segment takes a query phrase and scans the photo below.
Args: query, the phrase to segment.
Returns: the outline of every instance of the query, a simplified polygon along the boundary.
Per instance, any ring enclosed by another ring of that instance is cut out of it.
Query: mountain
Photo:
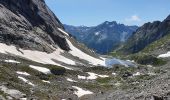
[[[95,61],[100,62],[95,64],[104,63],[104,61],[97,55],[93,52],[75,40],[67,33],[66,33],[62,24],[56,16],[51,11],[46,5],[44,0],[0,0],[0,16],[0,44],[2,48],[1,53],[8,53],[29,59],[35,61],[43,63],[60,65],[65,66],[79,65],[82,66],[87,65],[87,63],[92,64],[94,64],[90,61]],[[48,56],[47,58],[43,59],[37,59],[35,58],[40,56],[40,54]],[[17,48],[13,51],[12,48]],[[52,53],[53,55],[48,54],[48,53]],[[82,57],[83,54],[86,58]],[[48,58],[49,62],[45,60],[47,60]]]
[[[97,53],[104,54],[108,53],[114,49],[115,48],[121,43],[125,42],[132,34],[138,27],[136,26],[127,26],[123,24],[119,24],[115,22],[116,21],[110,22],[107,21],[99,25],[91,27],[83,26],[78,26],[64,25],[65,28],[67,32],[68,32],[72,35],[79,41],[82,43],[83,43],[89,47],[89,48],[94,49]]]
[[[169,15],[166,19],[161,22],[159,21],[149,22],[138,28],[133,34],[127,41],[124,45],[120,50],[117,50],[117,51],[125,53],[125,54],[136,53],[142,50],[146,47],[153,42],[158,40],[168,35],[169,33],[170,35],[170,17]]]

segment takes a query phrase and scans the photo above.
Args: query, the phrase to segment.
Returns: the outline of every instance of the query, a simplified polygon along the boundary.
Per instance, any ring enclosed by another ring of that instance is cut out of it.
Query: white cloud
[[[125,19],[126,22],[140,22],[141,21],[140,17],[136,15],[132,15],[131,17]]]

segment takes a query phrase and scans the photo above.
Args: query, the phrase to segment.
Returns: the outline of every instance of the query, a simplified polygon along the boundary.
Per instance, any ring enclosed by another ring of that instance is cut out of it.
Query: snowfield
[[[98,59],[91,56],[85,53],[77,48],[67,39],[66,38],[68,45],[69,43],[69,46],[71,50],[71,51],[68,52],[74,56],[78,57],[87,61],[91,64],[94,65],[98,65],[107,66],[105,64],[105,60],[101,59]]]
[[[23,77],[19,76],[17,77],[26,83],[32,86],[36,86],[35,85]]]
[[[7,45],[3,43],[0,43],[0,53],[7,54],[11,54],[25,58],[39,63],[46,64],[50,64],[60,66],[65,68],[69,70],[73,70],[74,69],[67,67],[69,66],[64,66],[54,61],[55,60],[64,63],[68,65],[76,65],[76,62],[71,59],[69,59],[60,54],[65,52],[64,51],[58,47],[53,53],[49,53],[38,51],[28,50],[24,50],[19,48],[19,51],[15,46],[11,45]],[[107,67],[111,66],[115,64],[119,64],[127,66],[135,66],[132,62],[126,61],[121,60],[113,58],[114,59],[109,59],[100,57],[100,59],[98,59],[87,54],[82,51],[74,46],[66,37],[66,40],[71,50],[68,52],[74,56],[79,57],[81,59],[88,61],[90,64],[95,65],[107,66]],[[6,60],[6,62],[15,63],[21,63],[19,62],[12,60]]]
[[[10,63],[15,63],[19,64],[20,62],[13,60],[4,60],[5,62]]]
[[[164,54],[159,55],[158,58],[165,58],[170,57],[170,51]]]
[[[49,69],[42,67],[31,65],[29,65],[29,67],[34,69],[45,74],[51,74],[51,73],[50,69]]]
[[[53,59],[57,60],[70,65],[74,65],[76,64],[75,61],[74,61],[63,56],[60,54],[64,51],[58,48],[55,52],[54,50],[54,52],[49,54],[45,52],[36,51],[28,50],[19,49],[20,51],[17,50],[15,46],[9,45],[11,46],[1,43],[0,44],[0,53],[6,54],[10,54],[8,53],[12,54],[22,57],[29,59],[33,61],[38,62],[44,64],[51,64],[64,67],[64,68],[72,70],[72,69],[57,63],[52,60]],[[15,61],[9,60],[10,62],[14,62]],[[24,53],[21,53],[22,52]]]
[[[79,97],[81,97],[88,94],[93,94],[93,92],[87,90],[83,90],[83,89],[76,86],[71,86],[76,89],[76,90],[78,90],[73,93],[75,94]]]
[[[16,73],[21,75],[30,76],[30,74],[26,72],[17,71]]]

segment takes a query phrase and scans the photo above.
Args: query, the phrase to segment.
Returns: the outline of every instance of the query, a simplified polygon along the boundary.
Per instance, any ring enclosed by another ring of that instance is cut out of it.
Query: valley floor
[[[101,66],[95,67],[81,67],[77,70],[73,70],[65,69],[61,67],[55,65],[51,65],[43,64],[21,58],[14,56],[10,56],[5,54],[1,54],[0,67],[0,100],[18,99],[23,100],[28,100],[32,99],[39,100],[50,100],[48,99],[55,100],[145,100],[170,100],[170,58],[166,59],[166,64],[160,66],[148,65],[143,65],[133,62],[138,66],[134,67],[129,67],[121,65],[115,65],[111,68],[99,67]]]

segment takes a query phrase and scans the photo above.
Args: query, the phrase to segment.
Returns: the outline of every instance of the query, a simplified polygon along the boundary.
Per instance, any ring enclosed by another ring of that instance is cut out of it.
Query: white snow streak
[[[4,60],[5,62],[10,63],[20,63],[20,62],[13,60]]]
[[[42,81],[46,83],[50,83],[50,81],[42,80]]]
[[[69,34],[60,28],[58,28],[59,31],[68,36],[69,36]]]
[[[42,67],[31,65],[29,65],[29,67],[41,72],[45,74],[51,74],[51,71],[49,69]]]
[[[88,77],[84,76],[82,76],[78,75],[78,79],[82,79],[93,80],[99,78],[97,77],[105,78],[110,76],[106,75],[101,75],[94,73],[90,72],[86,72],[90,75]]]
[[[87,77],[85,76],[78,75],[78,79],[87,79]]]
[[[88,94],[93,94],[93,92],[87,90],[83,90],[83,89],[76,86],[71,86],[76,89],[78,90],[74,92],[78,97],[81,97]]]
[[[72,82],[78,82],[70,78],[67,78],[67,81]]]
[[[170,57],[170,51],[164,54],[159,55],[158,58],[165,58]]]
[[[94,65],[101,65],[105,66],[105,60],[98,59],[91,56],[85,53],[74,46],[73,45],[68,39],[66,39],[68,44],[69,44],[69,46],[71,50],[69,53],[80,58],[85,60],[89,62]]]
[[[17,71],[16,73],[21,75],[30,76],[30,74],[26,72]]]
[[[133,74],[133,76],[138,76],[142,74],[139,72],[135,72],[137,73]]]
[[[23,77],[19,76],[17,77],[26,83],[32,86],[36,86],[35,85]]]

